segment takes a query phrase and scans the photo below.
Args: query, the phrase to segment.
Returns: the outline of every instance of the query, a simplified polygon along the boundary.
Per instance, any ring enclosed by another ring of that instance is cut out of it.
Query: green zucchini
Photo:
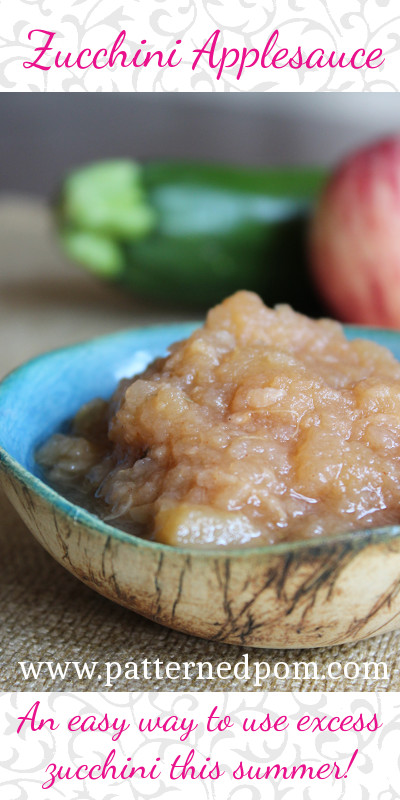
[[[263,169],[171,162],[138,164],[127,159],[95,163],[76,170],[68,175],[63,183],[56,205],[57,221],[63,246],[70,257],[100,276],[117,282],[139,294],[154,299],[206,308],[241,288],[258,291],[267,303],[288,302],[299,309],[312,313],[315,300],[308,280],[305,256],[305,229],[312,205],[325,179],[325,172],[317,169]]]

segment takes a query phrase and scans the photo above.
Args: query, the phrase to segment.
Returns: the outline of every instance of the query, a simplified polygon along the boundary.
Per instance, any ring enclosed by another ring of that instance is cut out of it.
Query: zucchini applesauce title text
[[[101,47],[98,51],[87,47],[76,53],[68,52],[68,46],[60,47],[58,32],[39,29],[32,29],[28,35],[29,42],[36,45],[33,49],[32,58],[23,62],[24,69],[38,69],[44,71],[76,68],[80,70],[114,68],[124,68],[139,69],[154,65],[159,68],[178,68],[191,67],[192,71],[206,67],[212,68],[216,80],[222,79],[227,69],[239,80],[249,68],[268,69],[333,69],[376,69],[383,65],[385,60],[382,49],[378,48],[368,51],[361,47],[349,53],[333,51],[329,52],[319,47],[307,53],[300,44],[290,52],[287,47],[281,47],[280,34],[276,28],[270,35],[263,50],[254,47],[232,48],[223,45],[224,36],[220,29],[215,30],[202,46],[192,51],[194,58],[189,63],[181,57],[182,40],[177,38],[171,51],[152,50],[147,48],[147,41],[144,37],[140,42],[140,47],[131,49],[126,40],[126,31],[122,30],[110,47]]]

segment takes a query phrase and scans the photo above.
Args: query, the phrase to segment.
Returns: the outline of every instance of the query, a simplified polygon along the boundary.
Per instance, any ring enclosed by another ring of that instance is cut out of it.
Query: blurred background
[[[348,151],[382,135],[400,130],[400,106],[397,94],[343,93],[236,93],[151,94],[9,93],[1,96],[0,155],[0,186],[2,191],[31,193],[48,197],[67,169],[90,160],[128,155],[140,159],[166,158],[199,159],[254,165],[277,164],[333,164]]]
[[[388,133],[400,131],[400,107],[397,94],[344,93],[186,94],[166,94],[8,93],[0,97],[0,331],[3,348],[0,365],[1,374],[41,351],[130,326],[202,316],[200,312],[158,304],[134,296],[127,291],[105,284],[66,259],[58,245],[48,203],[62,177],[70,168],[97,159],[125,156],[140,159],[189,159],[245,165],[334,165],[347,152]]]

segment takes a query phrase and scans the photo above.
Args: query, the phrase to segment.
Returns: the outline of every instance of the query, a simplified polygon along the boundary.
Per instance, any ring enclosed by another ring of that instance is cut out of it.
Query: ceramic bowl
[[[361,639],[393,629],[400,624],[400,526],[354,532],[323,539],[245,549],[196,549],[172,547],[143,540],[118,530],[60,496],[42,481],[34,459],[35,448],[73,416],[81,405],[96,396],[109,397],[120,378],[135,374],[172,342],[186,336],[194,329],[193,323],[147,329],[131,330],[43,355],[10,374],[0,386],[0,477],[4,490],[34,536],[59,563],[93,589],[116,602],[166,626],[212,640],[251,646],[289,648],[332,645]],[[385,344],[400,358],[400,333],[347,327],[347,337],[363,336]]]

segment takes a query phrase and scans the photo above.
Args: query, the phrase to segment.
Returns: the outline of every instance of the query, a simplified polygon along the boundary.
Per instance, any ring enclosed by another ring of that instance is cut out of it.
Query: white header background
[[[120,91],[129,92],[178,91],[182,92],[273,91],[335,91],[398,91],[400,87],[400,12],[398,0],[269,0],[254,3],[246,0],[122,0],[75,0],[71,2],[56,0],[3,0],[0,4],[0,90],[5,91]],[[261,52],[274,30],[279,29],[279,47],[287,47],[291,55],[300,44],[306,54],[320,46],[328,55],[333,51],[351,54],[359,47],[369,52],[376,48],[383,48],[386,63],[378,69],[262,69],[258,66],[247,70],[238,82],[234,70],[227,71],[219,82],[203,58],[196,70],[192,72],[193,50],[202,46],[217,28],[223,31],[223,45],[229,48],[257,47]],[[102,47],[110,47],[121,30],[127,31],[126,49],[133,54],[144,37],[147,41],[146,47],[170,52],[177,38],[183,39],[178,51],[183,60],[177,68],[159,69],[154,59],[147,68],[139,69],[115,67],[102,70],[55,69],[45,72],[35,68],[23,69],[23,61],[32,59],[33,47],[42,44],[38,33],[30,44],[28,34],[33,28],[58,32],[52,45],[66,55],[70,51],[76,56],[84,47],[94,51]]]
[[[115,800],[147,800],[164,796],[172,800],[189,797],[193,800],[284,800],[341,800],[397,800],[400,796],[400,778],[398,758],[400,694],[284,692],[192,693],[39,693],[21,692],[0,696],[0,795],[3,800]],[[151,766],[158,755],[161,759],[161,777],[156,780],[57,780],[52,788],[43,790],[41,786],[50,776],[45,767],[52,761],[59,767],[101,764],[112,749],[116,750],[115,765],[121,769],[128,757],[132,758],[131,765]],[[231,774],[240,761],[262,768],[278,763],[289,768],[304,762],[316,770],[324,764],[336,761],[343,775],[356,748],[358,752],[346,778],[321,780],[297,777],[293,780],[234,780]],[[366,723],[376,713],[382,727],[376,732],[297,732],[296,723],[302,716],[359,716],[361,712]],[[168,766],[179,753],[184,760],[193,747],[197,767],[210,755],[212,765],[216,760],[227,773],[217,780],[170,780]],[[111,719],[125,719],[132,724],[115,743],[111,740],[112,732],[69,733],[65,723],[74,716],[98,715],[99,721],[106,712]],[[199,720],[198,728],[183,742],[179,741],[180,733],[139,733],[138,725],[140,718],[165,719],[171,714]],[[39,718],[53,717],[61,725],[53,732],[46,727],[33,734],[28,725],[17,735],[18,717],[25,715],[36,700],[40,700]],[[273,720],[286,714],[290,724],[287,730],[276,732],[242,732],[245,717],[261,722],[269,711]],[[222,733],[208,733],[205,728],[207,716],[217,704],[221,717],[229,714],[235,726]]]

